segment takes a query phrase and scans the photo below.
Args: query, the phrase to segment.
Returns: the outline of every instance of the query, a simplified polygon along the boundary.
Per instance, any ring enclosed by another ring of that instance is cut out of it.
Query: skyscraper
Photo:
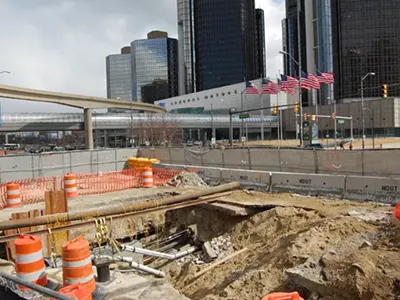
[[[308,1],[300,0],[300,43],[301,59],[299,59],[298,13],[298,0],[286,0],[286,17],[282,22],[283,50],[289,54],[294,60],[286,55],[284,58],[284,73],[293,76],[299,76],[299,68],[295,60],[301,63],[303,72],[317,73],[317,71],[326,72],[333,72],[332,43],[331,16],[331,0]],[[314,91],[307,92],[303,90],[303,106],[309,106],[317,104],[326,104],[333,99],[333,91],[331,85],[322,85],[318,92]]]
[[[132,100],[132,81],[131,60],[130,47],[125,47],[121,49],[121,54],[113,54],[106,57],[106,69],[107,91],[107,98],[111,98],[115,99],[119,98],[123,100]]]
[[[241,82],[245,79],[250,80],[258,78],[256,62],[255,25],[255,13],[254,0],[239,0],[235,1],[227,0],[198,0],[193,3],[194,18],[195,46],[196,86],[197,91],[205,90]]]
[[[400,33],[399,29],[400,17],[400,1],[394,0],[381,1],[367,0],[362,1],[340,0],[332,0],[332,21],[334,70],[336,79],[335,88],[335,99],[360,98],[360,79],[370,72],[374,72],[376,76],[371,76],[364,80],[364,97],[376,97],[380,95],[380,86],[385,83],[389,84],[388,92],[389,96],[400,96],[400,85],[393,85],[400,82]]]
[[[256,44],[256,63],[257,69],[256,74],[260,77],[265,78],[266,76],[266,58],[265,35],[265,26],[264,11],[261,9],[256,9],[255,13],[256,29],[256,33],[255,31],[256,36],[255,40]]]
[[[194,25],[194,0],[178,0],[178,29],[179,51],[179,94],[186,94],[196,92],[196,68],[195,64],[196,60],[195,50]]]
[[[132,100],[149,103],[153,103],[157,100],[178,96],[178,40],[169,38],[167,33],[158,31],[154,31],[148,34],[148,39],[132,41],[131,46],[132,72]]]

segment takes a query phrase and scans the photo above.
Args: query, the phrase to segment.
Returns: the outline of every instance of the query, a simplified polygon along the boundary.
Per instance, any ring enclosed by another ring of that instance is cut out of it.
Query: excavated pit
[[[185,229],[190,225],[197,233],[196,241],[200,244],[208,241],[218,256],[214,261],[208,260],[203,250],[173,262],[153,262],[152,266],[163,270],[171,284],[189,299],[260,299],[268,293],[298,291],[304,299],[340,300],[345,299],[400,299],[400,229],[389,223],[390,208],[370,203],[363,203],[305,198],[301,205],[295,205],[303,200],[292,195],[271,195],[253,192],[250,197],[281,198],[279,205],[265,204],[263,209],[260,205],[258,211],[248,216],[231,216],[210,206],[193,207],[167,212],[165,218],[167,228]],[[246,247],[247,250],[200,276],[195,276],[198,272]],[[241,199],[247,195],[238,191],[232,198]],[[287,197],[286,205],[281,197]]]

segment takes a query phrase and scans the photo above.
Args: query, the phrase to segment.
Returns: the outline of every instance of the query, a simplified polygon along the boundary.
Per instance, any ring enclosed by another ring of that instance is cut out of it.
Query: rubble
[[[198,187],[207,186],[207,185],[196,173],[183,171],[178,174],[171,179],[167,184],[172,186],[179,187]]]

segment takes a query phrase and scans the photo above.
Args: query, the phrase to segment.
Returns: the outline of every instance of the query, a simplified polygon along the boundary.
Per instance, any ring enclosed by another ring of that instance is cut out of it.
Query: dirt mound
[[[196,187],[207,186],[207,185],[196,173],[190,172],[181,172],[174,177],[166,184],[171,185],[177,187]]]
[[[245,247],[250,249],[201,276],[194,279],[194,274],[209,266],[188,260],[183,265],[170,264],[164,267],[171,282],[190,299],[260,299],[266,294],[276,291],[299,291],[305,299],[313,292],[320,293],[320,299],[330,300],[351,299],[396,299],[396,287],[400,292],[400,280],[399,229],[377,221],[368,222],[344,213],[335,215],[320,210],[289,207],[277,207],[249,217],[229,217],[215,211],[198,208],[180,210],[167,214],[167,219],[179,226],[197,224],[198,238],[203,241],[210,241],[222,235],[229,235],[232,249],[237,251]]]

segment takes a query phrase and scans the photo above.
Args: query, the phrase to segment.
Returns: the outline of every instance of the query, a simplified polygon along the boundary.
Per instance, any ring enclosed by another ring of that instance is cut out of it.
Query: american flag
[[[301,88],[303,88],[307,90],[311,90],[311,81],[308,77],[308,75],[304,72],[302,70],[301,86]]]
[[[334,74],[329,72],[322,72],[317,71],[317,77],[320,83],[333,84],[335,82],[334,78]]]
[[[308,73],[308,79],[310,80],[311,84],[311,88],[315,90],[319,90],[320,88],[320,83],[318,79],[314,74],[310,73]]]
[[[257,87],[252,83],[248,81],[246,83],[246,94],[259,94],[259,91]]]
[[[299,87],[299,83],[297,79],[293,77],[281,74],[282,88],[288,88],[292,89],[297,88]]]
[[[262,79],[262,94],[278,94],[278,93],[280,90],[280,86],[276,83],[270,80],[266,79]]]
[[[278,80],[277,78],[278,84],[280,87],[281,91],[287,93],[291,95],[294,95],[294,89],[292,88],[287,87],[286,88],[287,84],[283,84],[283,80],[282,82],[279,78]],[[282,75],[281,76],[282,78]]]

